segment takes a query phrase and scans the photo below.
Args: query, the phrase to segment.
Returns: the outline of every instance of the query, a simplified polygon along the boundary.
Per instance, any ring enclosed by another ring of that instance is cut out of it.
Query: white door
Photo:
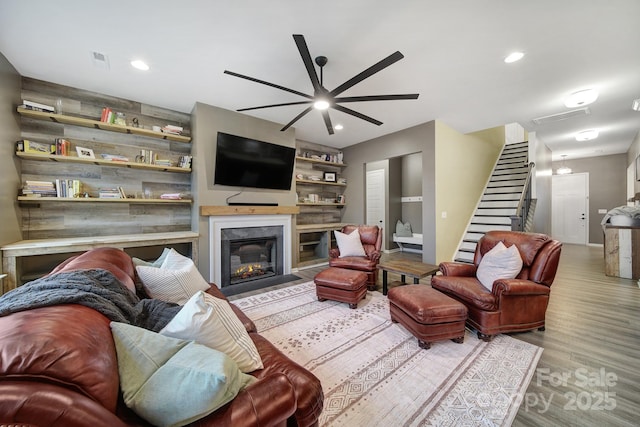
[[[386,201],[385,186],[385,173],[384,169],[379,169],[377,170],[367,171],[366,176],[366,223],[369,225],[377,225],[386,230],[385,221],[386,223],[385,214]],[[385,240],[383,237],[383,250]]]
[[[630,165],[628,166],[627,171],[627,206],[634,206],[634,201],[628,201],[634,198],[635,194],[635,172],[636,160]]]
[[[554,175],[552,178],[552,233],[553,237],[565,243],[574,244],[587,244],[589,223],[588,213],[589,207],[588,200],[589,194],[588,183],[589,173],[577,173],[566,175]]]

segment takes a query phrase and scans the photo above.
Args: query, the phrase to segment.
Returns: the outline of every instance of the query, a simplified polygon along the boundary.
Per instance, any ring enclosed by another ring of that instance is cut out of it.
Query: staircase
[[[477,243],[486,232],[492,230],[512,230],[512,217],[516,215],[517,208],[525,188],[529,171],[528,156],[528,141],[505,146],[482,197],[476,209],[455,257],[455,261],[461,262],[472,263]],[[532,223],[534,203],[530,208],[526,219],[528,225]]]

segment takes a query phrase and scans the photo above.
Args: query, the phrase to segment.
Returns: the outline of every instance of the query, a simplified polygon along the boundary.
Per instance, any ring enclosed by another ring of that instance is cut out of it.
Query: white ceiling
[[[215,0],[160,1],[6,0],[0,1],[0,50],[22,75],[187,112],[198,102],[231,109],[302,100],[299,96],[222,73],[229,70],[311,94],[313,89],[291,34],[304,34],[312,57],[323,55],[330,59],[324,70],[324,85],[330,90],[399,49],[405,58],[346,91],[343,96],[401,93],[420,93],[419,100],[354,103],[346,106],[384,122],[380,127],[331,109],[332,122],[344,124],[345,129],[329,137],[320,114],[314,110],[295,124],[297,138],[340,148],[436,119],[464,133],[517,122],[547,144],[556,159],[565,154],[573,158],[625,153],[640,128],[640,113],[630,109],[632,101],[640,97],[640,0],[401,0],[393,2],[381,0]],[[545,125],[534,125],[531,119],[568,111],[562,100],[573,91],[595,87],[601,94],[591,107],[592,115]],[[246,114],[285,124],[305,108],[301,105],[252,111]],[[574,133],[588,128],[600,129],[600,138],[590,142],[575,142]],[[92,65],[92,51],[108,55],[108,71]],[[515,49],[527,53],[522,61],[506,65],[502,59]],[[133,69],[128,63],[139,57],[152,66],[148,73]]]

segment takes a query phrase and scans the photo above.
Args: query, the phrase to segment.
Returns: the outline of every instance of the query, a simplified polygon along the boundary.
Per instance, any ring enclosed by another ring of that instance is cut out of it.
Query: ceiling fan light
[[[592,140],[597,138],[600,132],[596,129],[591,129],[589,130],[585,130],[578,133],[577,133],[575,137],[576,141],[587,141]]]
[[[314,108],[318,110],[324,110],[328,109],[330,105],[329,102],[323,99],[320,99],[314,102]]]
[[[145,61],[139,60],[133,60],[132,62],[131,60],[131,65],[135,68],[140,70],[145,71],[149,70],[149,65],[144,62]]]
[[[597,91],[593,89],[587,89],[572,93],[565,101],[565,106],[569,108],[581,107],[592,103],[596,101],[599,95]]]
[[[516,62],[523,58],[524,57],[524,53],[522,52],[513,52],[506,57],[505,56],[504,62],[507,63],[511,63]]]

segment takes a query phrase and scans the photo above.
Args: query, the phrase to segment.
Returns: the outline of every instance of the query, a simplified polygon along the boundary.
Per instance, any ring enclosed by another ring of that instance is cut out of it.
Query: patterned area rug
[[[481,341],[467,331],[463,345],[447,340],[434,343],[429,351],[420,349],[415,338],[400,325],[390,322],[388,299],[379,292],[368,292],[366,299],[360,302],[357,309],[351,310],[347,304],[330,301],[318,302],[313,282],[301,284],[233,301],[255,322],[259,332],[292,359],[310,370],[321,380],[325,396],[325,407],[320,419],[320,426],[477,426],[509,426],[515,416],[542,352],[542,348],[499,334],[490,344]]]

